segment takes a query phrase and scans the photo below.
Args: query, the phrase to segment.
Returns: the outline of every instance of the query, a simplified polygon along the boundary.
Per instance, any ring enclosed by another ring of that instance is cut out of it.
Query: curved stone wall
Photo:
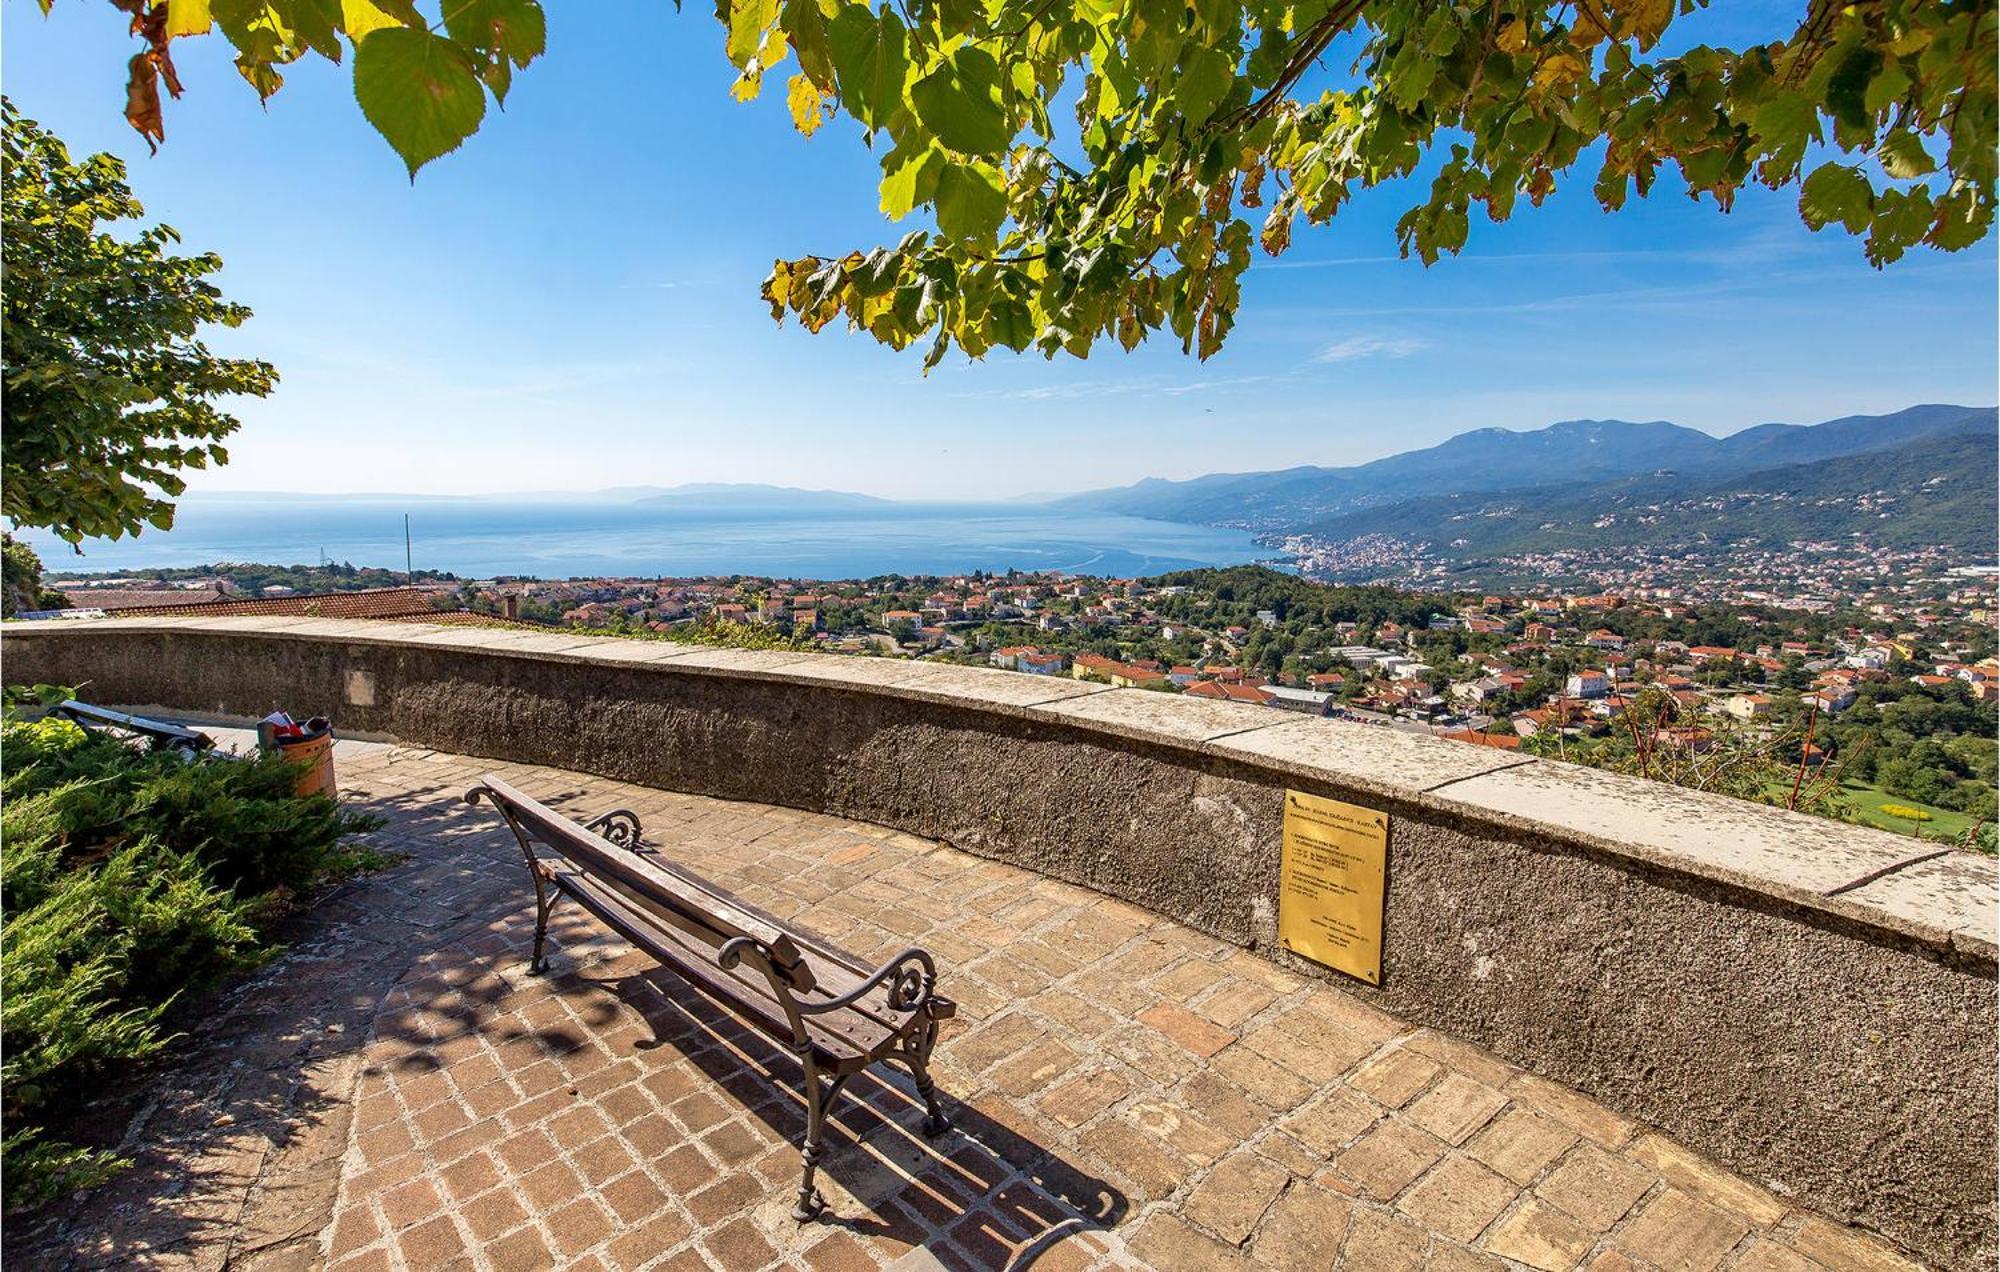
[[[1275,913],[1282,792],[1293,788],[1380,808],[1392,816],[1383,985],[1341,984],[1395,1014],[1473,1041],[1615,1107],[1824,1212],[1877,1229],[1941,1264],[1990,1267],[1995,1235],[1995,862],[1882,833],[1519,755],[1249,707],[1009,673],[910,662],[712,649],[556,633],[291,618],[216,618],[9,626],[1,653],[7,682],[87,682],[93,701],[252,718],[278,706],[417,745],[578,770],[657,786],[814,809],[903,829],[1100,890],[1240,943],[1303,973],[1332,975],[1277,948]]]

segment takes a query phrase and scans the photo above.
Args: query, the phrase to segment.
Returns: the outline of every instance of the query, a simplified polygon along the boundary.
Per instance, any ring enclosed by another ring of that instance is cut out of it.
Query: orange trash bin
[[[295,793],[301,797],[322,794],[330,798],[337,798],[332,732],[330,722],[323,718],[316,718],[306,723],[301,733],[291,737],[278,733],[265,739],[266,749],[273,749],[286,760],[303,766],[296,779]]]

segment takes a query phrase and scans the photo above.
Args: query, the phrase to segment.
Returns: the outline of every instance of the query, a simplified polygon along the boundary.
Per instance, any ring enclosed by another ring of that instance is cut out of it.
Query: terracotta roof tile
[[[376,618],[435,617],[428,590],[413,588],[384,588],[356,591],[178,603],[119,606],[119,614],[139,617],[194,615],[203,616],[284,615],[332,618]]]

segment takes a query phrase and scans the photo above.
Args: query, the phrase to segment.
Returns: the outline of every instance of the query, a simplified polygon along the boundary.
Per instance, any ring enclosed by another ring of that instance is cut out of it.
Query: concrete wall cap
[[[2000,859],[1949,849],[1941,855],[1926,858],[1842,893],[1839,899],[1903,918],[1908,923],[1935,932],[1934,940],[1948,938],[1953,946],[1987,960],[1996,959],[1995,898],[2000,895]]]
[[[1216,741],[1210,745],[1219,754],[1262,766],[1278,765],[1291,772],[1388,798],[1413,798],[1431,790],[1493,771],[1540,763],[1518,753],[1419,736],[1390,727],[1292,716],[1278,723]],[[1270,710],[1250,708],[1269,718]]]
[[[1200,744],[1275,724],[1272,708],[1178,696],[1150,690],[1118,688],[1036,708],[1029,714],[1065,724],[1081,724],[1104,733],[1150,743]],[[1011,674],[995,670],[994,675]]]

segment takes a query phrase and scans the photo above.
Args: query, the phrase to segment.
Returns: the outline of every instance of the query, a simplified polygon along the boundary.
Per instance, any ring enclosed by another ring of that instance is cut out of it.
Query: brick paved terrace
[[[1223,942],[1103,895],[870,824],[384,744],[341,744],[343,792],[389,819],[376,838],[401,864],[343,887],[312,911],[289,954],[223,1000],[175,1068],[158,1075],[130,1116],[133,1172],[37,1222],[8,1225],[13,1265],[380,1269],[1118,1267],[1735,1269],[1739,1272],[1915,1268],[1884,1241],[1820,1217],[1572,1091]],[[961,1004],[933,1063],[956,1127],[936,1141],[917,1133],[923,1110],[907,1080],[873,1070],[848,1088],[821,1174],[828,1215],[804,1226],[789,1218],[803,1119],[795,1066],[760,1035],[722,1024],[702,1000],[568,903],[556,913],[551,974],[526,974],[533,906],[517,847],[494,816],[459,799],[488,770],[579,819],[618,804],[638,811],[658,852],[874,961],[915,942],[939,956],[942,989]]]

